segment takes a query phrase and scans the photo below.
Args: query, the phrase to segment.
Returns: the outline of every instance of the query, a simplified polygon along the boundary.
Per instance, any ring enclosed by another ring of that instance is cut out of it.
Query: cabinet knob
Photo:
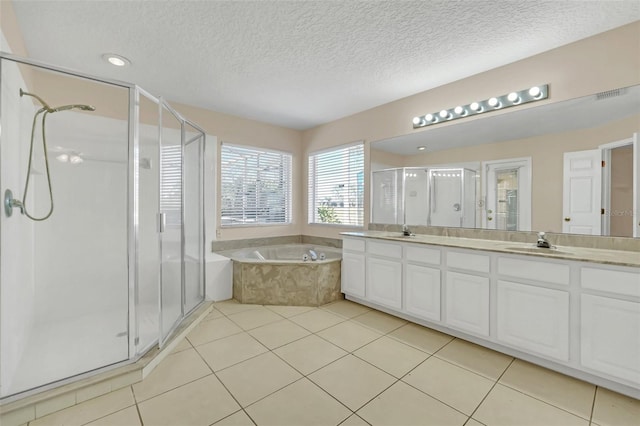
[[[487,219],[488,221],[492,221],[492,217],[488,217]]]
[[[564,221],[567,222],[571,221],[571,218],[570,217],[566,217],[565,216]]]

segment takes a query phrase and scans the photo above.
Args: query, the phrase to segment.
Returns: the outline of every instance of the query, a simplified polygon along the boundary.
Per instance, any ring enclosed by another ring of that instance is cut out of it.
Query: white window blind
[[[222,192],[221,209],[221,226],[291,223],[291,179],[292,155],[287,153],[233,145],[223,144],[221,154],[221,188]]]
[[[166,214],[166,222],[167,226],[179,226],[182,222],[181,216],[182,194],[182,166],[181,145],[168,145],[161,148],[161,174],[160,197],[160,211]]]
[[[309,223],[323,223],[359,226],[363,226],[364,207],[364,151],[363,144],[358,144],[313,154],[309,158],[309,186],[308,190],[309,198]]]

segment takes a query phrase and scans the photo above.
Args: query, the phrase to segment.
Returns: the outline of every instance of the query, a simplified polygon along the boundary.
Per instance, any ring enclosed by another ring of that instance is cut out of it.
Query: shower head
[[[72,105],[68,105],[57,107],[53,109],[50,111],[51,113],[56,112],[74,109],[79,109],[85,111],[95,111],[95,107],[89,105],[73,104]]]

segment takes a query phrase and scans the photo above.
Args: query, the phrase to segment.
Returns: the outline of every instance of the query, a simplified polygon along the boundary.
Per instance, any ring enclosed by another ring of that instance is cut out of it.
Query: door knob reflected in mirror
[[[487,219],[488,221],[492,221],[492,217],[488,217]]]
[[[566,217],[565,216],[564,221],[567,222],[571,221],[571,218],[570,217]]]

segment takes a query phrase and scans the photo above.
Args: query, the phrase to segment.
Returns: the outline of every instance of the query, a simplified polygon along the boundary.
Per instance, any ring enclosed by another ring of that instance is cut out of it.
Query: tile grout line
[[[511,362],[509,364],[505,369],[495,381],[491,388],[484,396],[480,402],[476,405],[476,407],[473,411],[469,417],[469,418],[473,418],[473,417],[481,405],[483,404],[486,399],[496,386],[500,380],[508,370],[515,361],[515,358],[512,358]]]
[[[594,394],[592,403],[589,421],[589,425],[591,426],[593,422],[593,416],[595,409],[595,405],[599,386],[596,385],[594,390]]]

